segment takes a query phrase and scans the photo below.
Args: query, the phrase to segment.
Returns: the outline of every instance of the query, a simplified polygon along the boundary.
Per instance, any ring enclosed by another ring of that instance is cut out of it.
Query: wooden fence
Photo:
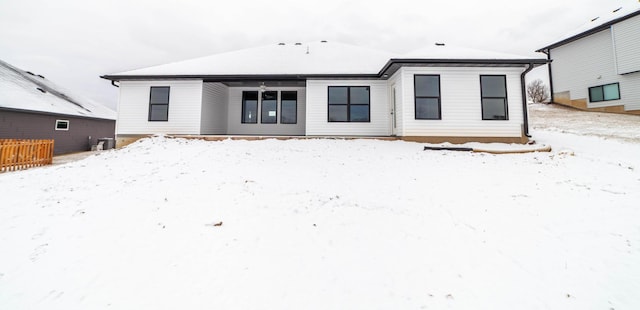
[[[0,172],[20,170],[38,166],[42,166],[52,164],[53,160],[54,140],[37,140],[15,139],[0,139]]]

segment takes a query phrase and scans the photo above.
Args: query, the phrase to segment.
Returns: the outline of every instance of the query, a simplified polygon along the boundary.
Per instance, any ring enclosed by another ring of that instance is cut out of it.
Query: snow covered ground
[[[550,125],[549,119],[532,125],[536,141],[554,146],[553,152],[503,155],[460,152],[423,151],[423,144],[396,141],[348,140],[230,141],[210,142],[157,137],[138,142],[120,150],[107,151],[76,162],[0,175],[0,309],[639,309],[640,301],[640,143],[622,139],[570,134]]]

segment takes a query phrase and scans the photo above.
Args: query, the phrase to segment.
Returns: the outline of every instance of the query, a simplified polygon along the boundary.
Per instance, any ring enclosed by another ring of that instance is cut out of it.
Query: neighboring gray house
[[[0,60],[0,139],[54,139],[54,155],[90,150],[91,146],[96,144],[99,138],[114,138],[116,112],[102,105],[72,94],[47,80],[43,76],[19,69]]]
[[[313,136],[393,136],[408,140],[438,142],[488,141],[527,142],[527,118],[524,91],[524,74],[548,60],[513,55],[450,47],[440,44],[402,55],[333,42],[321,41],[311,43],[277,44],[231,52],[158,66],[102,76],[119,87],[117,134],[118,142],[153,134],[202,135]]]
[[[551,85],[552,101],[563,104],[587,110],[636,114],[640,114],[640,5],[629,8],[620,8],[592,20],[577,30],[563,37],[559,40],[538,50],[547,55],[548,59],[552,61],[549,65],[549,72]]]

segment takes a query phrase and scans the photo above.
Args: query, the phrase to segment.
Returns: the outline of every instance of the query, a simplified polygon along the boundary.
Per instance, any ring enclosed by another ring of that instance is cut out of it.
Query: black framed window
[[[370,86],[328,86],[328,122],[370,122]]]
[[[441,119],[441,102],[440,79],[440,75],[414,75],[415,105],[415,119],[437,120]]]
[[[281,91],[281,118],[280,122],[283,124],[297,124],[297,91]]]
[[[506,84],[506,75],[480,75],[481,93],[482,115],[482,120],[508,120],[508,108]]]
[[[55,130],[68,131],[69,129],[69,120],[56,120],[55,126]]]
[[[269,124],[273,124],[277,123],[277,97],[278,91],[262,91],[261,112],[261,123]]]
[[[614,83],[592,87],[589,88],[589,102],[599,102],[604,101],[617,100],[621,99],[620,96],[619,83]]]
[[[241,123],[257,123],[258,115],[258,91],[243,91],[242,96],[242,118]]]
[[[168,121],[168,111],[170,92],[170,87],[150,87],[150,97],[149,112],[148,121]]]

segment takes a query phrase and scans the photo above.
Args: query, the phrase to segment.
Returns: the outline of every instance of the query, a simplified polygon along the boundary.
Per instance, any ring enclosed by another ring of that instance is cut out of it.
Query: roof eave
[[[355,78],[370,79],[379,78],[378,74],[372,73],[368,74],[263,74],[253,75],[239,74],[217,75],[108,75],[100,76],[101,78],[114,81],[127,80],[140,80],[193,79],[195,79],[229,81],[244,81],[249,80],[268,81],[272,80],[283,81],[303,81],[307,79],[320,78],[354,79]]]
[[[590,29],[583,32],[562,40],[536,50],[536,52],[546,53],[550,50],[583,38],[599,32],[607,29],[613,25],[617,23],[621,22],[627,19],[640,15],[640,10],[629,14],[613,20],[608,22],[604,24]]]
[[[58,112],[54,112],[34,110],[14,108],[4,107],[0,107],[0,110],[3,110],[13,112],[33,114],[46,115],[63,117],[72,118],[78,118],[96,120],[112,121],[116,122],[116,117],[110,118],[112,117],[91,116],[72,114]]]
[[[187,79],[217,80],[222,81],[244,81],[249,80],[268,81],[273,80],[284,81],[302,81],[308,79],[325,79],[329,78],[342,79],[376,79],[383,78],[385,73],[392,64],[465,64],[488,65],[520,65],[529,64],[540,65],[548,63],[548,59],[415,59],[391,58],[378,73],[344,74],[263,74],[255,75],[239,74],[217,75],[116,75],[104,75],[99,77],[112,81],[129,80],[164,80]]]
[[[440,59],[400,58],[392,58],[384,66],[379,73],[382,77],[387,72],[392,65],[397,64],[401,65],[404,64],[430,64],[463,65],[515,65],[519,66],[529,64],[536,66],[543,65],[551,61],[544,59],[492,59]]]

